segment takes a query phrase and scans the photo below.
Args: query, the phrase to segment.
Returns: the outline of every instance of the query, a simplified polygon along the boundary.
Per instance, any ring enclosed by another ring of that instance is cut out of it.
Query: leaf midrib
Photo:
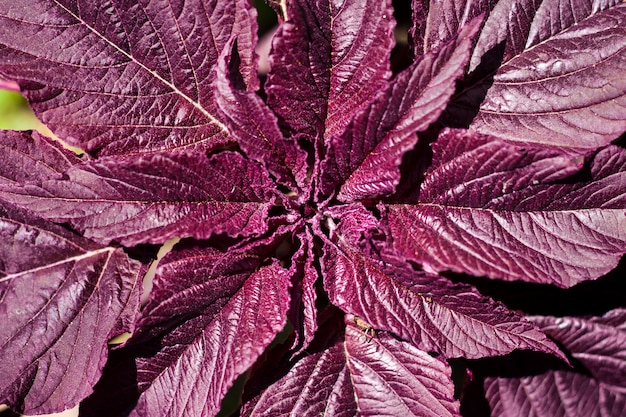
[[[169,88],[175,93],[188,102],[195,108],[199,110],[212,123],[218,127],[224,132],[229,133],[228,128],[207,110],[202,105],[185,94],[173,84],[162,77],[156,72],[152,70],[138,60],[133,56],[108,39],[101,33],[89,25],[81,18],[61,4],[60,4],[58,0],[53,0],[57,5],[67,13],[78,21],[86,28],[100,39],[133,62]]]

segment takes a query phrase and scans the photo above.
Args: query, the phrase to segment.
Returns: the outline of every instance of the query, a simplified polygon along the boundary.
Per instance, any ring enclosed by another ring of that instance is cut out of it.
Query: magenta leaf
[[[453,283],[442,277],[413,270],[407,265],[395,265],[389,260],[382,260],[366,255],[350,235],[354,233],[352,224],[344,226],[342,221],[335,232],[335,243],[326,243],[323,260],[324,283],[331,301],[345,311],[360,317],[375,328],[388,331],[410,341],[423,350],[442,353],[447,357],[477,358],[505,354],[515,349],[529,349],[551,353],[561,357],[559,349],[535,326],[502,305],[481,295],[469,286]]]
[[[215,78],[214,69],[219,55],[233,32],[238,35],[242,59],[242,72],[251,87],[257,84],[253,48],[256,41],[254,14],[247,0],[169,1],[164,0],[132,2],[119,0],[111,2],[88,2],[35,0],[26,5],[19,2],[2,5],[0,13],[0,75],[18,83],[35,111],[56,134],[72,144],[94,152],[102,148],[105,154],[122,154],[181,149],[208,149],[229,140],[226,126],[219,120],[211,86]]]
[[[412,18],[412,24],[408,31],[408,37],[407,41],[414,55],[417,56],[421,55],[426,52],[425,47],[425,35],[427,28],[426,22],[429,15],[429,1],[425,0],[411,0]],[[434,3],[435,7],[440,3]]]
[[[485,383],[485,393],[489,401],[492,417],[551,417],[555,416],[570,417],[588,416],[593,417],[615,417],[623,415],[626,408],[626,395],[622,389],[618,389],[595,381],[581,374],[565,371],[551,371],[544,374],[520,378],[488,378]]]
[[[25,186],[22,190],[0,192],[0,198],[25,207],[50,220],[68,222],[94,240],[106,243],[115,240],[128,246],[146,242],[159,243],[176,236],[192,236],[196,238],[206,238],[213,234],[225,233],[231,236],[261,234],[265,227],[265,218],[273,200],[270,180],[262,168],[234,153],[225,152],[209,158],[197,154],[165,153],[143,156],[133,161],[116,159],[111,157],[74,166],[66,172],[67,179],[45,181],[39,186]]]
[[[245,406],[242,415],[246,417],[263,416],[350,416],[354,415],[371,416],[459,416],[458,404],[453,398],[453,393],[450,387],[450,368],[446,363],[432,357],[408,343],[400,341],[386,335],[374,336],[365,333],[348,318],[344,337],[335,339],[331,345],[321,351],[306,355],[296,362],[287,375],[263,392],[261,396]]]
[[[0,333],[0,403],[5,403],[15,410],[27,414],[35,414],[59,412],[72,407],[89,395],[99,378],[107,357],[107,341],[113,337],[134,328],[134,319],[139,307],[140,283],[144,270],[138,262],[131,259],[119,248],[101,246],[71,233],[63,228],[6,205],[0,205],[0,312],[3,322]]]
[[[455,37],[461,28],[468,24],[475,18],[491,9],[498,0],[443,0],[439,1],[419,0],[412,0],[412,5],[414,12],[419,14],[419,17],[414,17],[415,22],[422,24],[418,28],[414,28],[413,32],[417,38],[416,46],[422,46],[423,50],[416,50],[416,55],[430,50],[437,49]]]
[[[39,182],[41,178],[54,179],[62,179],[64,172],[74,165],[83,161],[75,154],[64,148],[57,142],[42,136],[35,132],[30,133],[11,131],[0,131],[0,151],[4,157],[3,162],[0,166],[0,185],[7,185],[12,184],[17,186],[30,182]]]
[[[621,134],[626,128],[626,81],[622,75],[626,68],[626,35],[622,29],[626,24],[626,6],[622,2],[578,20],[587,5],[589,12],[595,11],[584,1],[573,8],[560,4],[566,2],[548,1],[536,12],[527,36],[515,39],[519,46],[508,46],[512,50],[496,73],[471,127],[481,132],[507,138],[521,143],[568,148],[582,152],[607,144]],[[525,22],[530,11],[520,7],[515,9],[515,15]],[[486,24],[487,31],[503,21],[494,15],[497,22]],[[520,31],[525,28],[514,27],[511,31]],[[490,31],[485,36],[494,39]]]
[[[393,43],[393,11],[390,0],[325,0],[321,1],[295,0],[288,4],[288,19],[279,29],[273,41],[274,54],[270,55],[270,71],[267,84],[268,104],[287,126],[290,133],[303,133],[312,138],[327,138],[341,133],[354,115],[371,101],[390,76],[388,59]]]
[[[449,130],[443,132],[435,144],[433,165],[421,187],[418,204],[387,204],[389,226],[396,250],[408,258],[419,262],[436,271],[449,270],[510,280],[522,280],[568,287],[584,280],[594,279],[613,269],[626,249],[626,151],[612,145],[591,156],[587,168],[582,167],[582,159],[554,151],[510,145],[498,139],[470,132]],[[579,179],[571,176],[582,169],[590,176]]]
[[[293,346],[298,349],[293,354],[301,353],[299,351],[307,348],[312,341],[318,327],[317,322],[318,317],[316,304],[317,296],[315,286],[319,275],[314,265],[315,257],[313,250],[314,246],[313,239],[313,235],[308,228],[301,238],[301,246],[297,253],[291,259],[295,262],[292,266],[292,277],[293,284],[292,293],[295,294],[292,298],[292,304],[289,317],[291,322],[297,330],[295,336]]]
[[[555,370],[549,369],[532,376],[517,376],[504,368],[505,373],[501,376],[487,375],[484,384],[485,394],[491,408],[491,416],[526,416],[530,415],[540,417],[557,416],[620,416],[626,409],[626,360],[624,339],[626,335],[626,315],[623,309],[611,310],[603,316],[586,318],[534,316],[529,318],[541,327],[543,331],[560,344],[577,361],[574,369]]]
[[[328,194],[337,183],[342,184],[338,196],[341,201],[349,202],[392,193],[400,179],[399,165],[404,154],[415,146],[418,131],[424,130],[439,117],[454,90],[456,80],[462,73],[469,57],[472,36],[476,31],[480,22],[476,21],[469,25],[452,41],[440,50],[420,57],[414,64],[398,76],[374,102],[355,117],[342,135],[334,137],[330,142],[327,158],[323,166],[322,175],[326,182],[324,191]]]
[[[227,47],[220,59],[216,84],[216,99],[226,125],[231,133],[236,136],[238,143],[248,156],[262,163],[281,183],[293,188],[299,186],[303,187],[307,176],[306,153],[300,149],[293,138],[284,138],[278,126],[277,118],[260,98],[254,92],[237,89],[228,71],[228,64],[232,60],[228,43]]]
[[[138,353],[135,360],[139,398],[130,415],[191,416],[213,416],[219,411],[222,399],[237,377],[247,371],[286,323],[286,315],[289,305],[288,293],[289,279],[287,271],[276,264],[261,266],[259,257],[249,253],[228,253],[209,248],[190,246],[171,252],[160,263],[149,303],[144,310],[136,336],[129,343]]]
[[[600,1],[590,0],[582,0],[574,2],[560,0],[539,2],[532,0],[509,0],[497,2],[486,20],[473,53],[470,65],[470,70],[474,70],[480,63],[482,56],[505,40],[505,49],[503,60],[508,61],[531,47],[552,37],[598,12],[619,4],[619,0]]]
[[[618,386],[626,386],[626,310],[621,309],[611,311],[600,317],[583,318],[569,317],[552,317],[532,316],[528,319],[537,324],[548,336],[557,341],[599,381]]]

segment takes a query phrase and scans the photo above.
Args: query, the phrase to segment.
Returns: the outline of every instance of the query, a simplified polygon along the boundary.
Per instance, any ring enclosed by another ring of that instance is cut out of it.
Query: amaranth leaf
[[[626,411],[626,387],[625,378],[626,360],[624,339],[626,335],[626,315],[623,309],[610,311],[601,317],[584,318],[566,317],[547,317],[535,316],[530,318],[555,340],[559,342],[582,366],[572,370],[549,370],[534,376],[492,376],[485,378],[484,386],[486,396],[492,410],[492,416],[520,417],[524,416],[549,417],[555,416],[572,417],[584,416],[599,417],[611,417],[623,415]]]
[[[0,8],[0,75],[17,82],[36,113],[56,134],[71,144],[88,150],[111,154],[143,153],[160,150],[193,149],[208,149],[230,140],[227,129],[217,115],[212,86],[218,56],[233,32],[238,35],[242,59],[242,72],[252,88],[257,85],[254,49],[256,25],[255,14],[247,0],[221,0],[195,1],[171,0],[86,2],[33,0],[26,2],[3,2]]]
[[[469,57],[472,36],[476,33],[481,20],[476,20],[467,26],[452,40],[441,49],[419,57],[412,65],[394,79],[388,86],[369,106],[354,117],[342,135],[333,137],[329,142],[327,156],[322,167],[322,191],[328,195],[336,185],[340,185],[338,200],[349,202],[393,193],[400,178],[399,166],[403,155],[414,147],[417,140],[416,132],[424,130],[440,116],[455,88],[455,81],[462,75]]]
[[[393,11],[390,0],[324,0],[320,1],[304,0],[289,1],[287,21],[279,27],[273,41],[273,53],[270,57],[270,68],[267,84],[268,104],[281,119],[291,134],[305,134],[311,139],[329,137],[341,133],[355,113],[369,103],[391,75],[388,58],[393,46]]]
[[[78,236],[61,227],[39,219],[28,213],[0,203],[0,315],[4,319],[0,331],[0,403],[8,404],[12,409],[28,414],[56,413],[72,407],[89,395],[100,376],[107,357],[109,339],[122,333],[133,331],[135,318],[139,307],[142,275],[145,270],[137,261],[132,260],[119,248],[101,246]]]
[[[626,5],[620,2],[608,8],[588,7],[589,16],[578,20],[574,16],[580,12],[579,7],[553,7],[557,0],[542,3],[529,27],[513,27],[509,29],[524,38],[515,40],[523,49],[512,47],[495,73],[491,86],[480,84],[490,79],[489,74],[480,73],[481,83],[463,92],[455,102],[461,107],[451,110],[451,118],[469,103],[480,105],[480,110],[469,126],[481,132],[499,136],[525,144],[534,144],[571,149],[583,153],[587,150],[608,144],[626,130],[626,80],[622,75],[626,69],[626,35],[623,30],[626,25]],[[518,7],[509,19],[525,23],[534,10]],[[482,90],[488,87],[485,97]],[[485,28],[491,30],[493,23]]]
[[[393,259],[378,259],[373,255],[367,255],[367,250],[353,239],[364,222],[340,222],[331,237],[333,242],[326,242],[322,262],[325,287],[333,304],[352,314],[362,318],[376,329],[386,330],[414,344],[422,350],[443,353],[447,358],[456,357],[476,358],[505,354],[517,349],[530,349],[554,354],[563,357],[558,348],[534,325],[505,307],[482,295],[468,285],[454,284],[445,278],[415,270],[405,264],[400,265]]]
[[[434,358],[410,344],[384,334],[377,336],[365,333],[355,323],[353,317],[346,317],[345,335],[338,334],[328,346],[303,356],[292,365],[286,375],[268,388],[258,397],[244,405],[242,415],[246,417],[269,416],[292,416],[315,417],[322,415],[332,417],[363,416],[382,417],[411,416],[430,417],[459,416],[458,403],[454,399],[450,384],[450,368],[444,361]],[[326,325],[323,332],[333,332]]]
[[[289,306],[288,289],[290,284],[287,270],[274,263],[270,265],[260,265],[261,258],[250,253],[223,252],[210,247],[183,245],[169,253],[160,262],[154,282],[154,289],[139,321],[137,332],[129,342],[121,360],[122,366],[114,369],[102,383],[116,386],[130,368],[136,368],[136,385],[124,389],[133,391],[130,416],[175,416],[186,415],[202,417],[214,416],[220,409],[222,399],[237,377],[247,371],[285,325]],[[101,390],[85,406],[87,415],[99,415],[103,403],[112,402],[118,394],[116,390]],[[114,404],[114,409],[121,408],[129,404]]]
[[[156,153],[139,157],[133,160],[110,157],[75,165],[65,172],[66,178],[45,180],[39,185],[28,184],[20,188],[16,187],[0,192],[3,199],[27,208],[50,220],[68,222],[94,240],[107,243],[113,240],[130,246],[142,243],[162,243],[173,237],[190,236],[201,239],[221,232],[231,236],[261,234],[266,227],[265,219],[274,199],[272,192],[273,184],[262,167],[232,152],[219,153],[208,158],[200,153],[174,153]]]
[[[499,139],[462,130],[444,130],[433,146],[434,156],[433,163],[422,185],[417,202],[386,204],[389,226],[395,249],[409,259],[419,262],[436,271],[450,270],[495,278],[553,284],[563,287],[569,287],[581,281],[595,279],[614,268],[626,249],[626,151],[616,146],[609,146],[590,156],[588,163],[583,167],[584,159],[562,152],[511,145]]]

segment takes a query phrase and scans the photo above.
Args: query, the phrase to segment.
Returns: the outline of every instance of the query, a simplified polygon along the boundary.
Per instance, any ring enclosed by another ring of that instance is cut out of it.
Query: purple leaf
[[[415,63],[396,78],[383,93],[377,96],[376,100],[354,118],[342,135],[334,137],[330,142],[327,158],[322,167],[323,189],[327,194],[338,184],[342,185],[338,195],[339,200],[349,202],[392,193],[400,178],[399,166],[404,154],[415,146],[418,131],[424,130],[439,117],[453,92],[456,80],[462,73],[469,57],[472,36],[478,28],[479,21],[475,21],[460,32],[458,37],[438,51],[420,57]]]
[[[345,349],[349,368],[353,383],[357,405],[362,416],[453,416],[458,415],[458,403],[454,400],[450,377],[451,372],[447,363],[433,358],[410,344],[385,335],[371,339],[353,324],[346,327]]]
[[[144,271],[138,262],[132,260],[119,248],[103,247],[17,209],[0,205],[0,312],[3,322],[0,331],[0,403],[5,403],[15,410],[27,414],[55,413],[73,407],[90,394],[101,373],[107,357],[107,343],[110,338],[134,328],[134,319],[139,307],[141,278]]]
[[[406,265],[397,265],[364,255],[364,249],[353,242],[354,230],[344,230],[343,221],[334,232],[336,243],[327,242],[322,260],[325,287],[332,302],[345,311],[360,317],[375,328],[391,332],[427,351],[441,352],[447,357],[477,358],[508,353],[515,349],[529,349],[551,353],[561,357],[560,351],[538,328],[503,306],[480,294],[469,286],[453,283],[442,277],[412,270]]]
[[[216,84],[216,100],[226,125],[241,147],[249,157],[262,163],[281,183],[293,188],[299,186],[305,188],[304,184],[307,176],[306,153],[300,149],[293,138],[284,138],[278,126],[276,117],[261,99],[254,92],[237,90],[229,76],[228,68],[231,58],[229,43],[220,59]]]
[[[249,368],[285,325],[289,301],[288,297],[289,277],[287,271],[275,263],[259,267],[260,259],[252,254],[221,252],[211,248],[187,247],[170,253],[160,263],[149,303],[144,311],[137,335],[138,342],[154,346],[158,350],[136,357],[139,398],[130,416],[150,415],[171,416],[189,415],[201,417],[214,415],[219,411],[222,399],[237,377]]]
[[[159,243],[176,236],[191,236],[197,238],[207,238],[213,234],[225,233],[231,236],[262,234],[266,227],[265,218],[273,202],[272,191],[273,186],[264,169],[235,153],[225,152],[206,159],[205,155],[164,153],[142,156],[134,161],[105,158],[75,166],[66,171],[67,179],[45,181],[39,186],[25,186],[22,190],[0,192],[0,198],[25,207],[48,219],[68,222],[94,240],[105,243],[114,240],[129,246],[144,242]]]
[[[447,130],[442,133],[433,148],[435,154],[431,168],[421,188],[419,202],[412,204],[387,204],[388,220],[394,247],[399,253],[436,271],[449,270],[510,280],[522,280],[568,287],[584,280],[594,279],[613,269],[626,249],[626,151],[611,145],[592,156],[580,179],[570,176],[580,171],[582,159],[554,151],[511,145],[495,138],[466,131]]]
[[[64,148],[58,143],[35,132],[30,133],[11,131],[0,131],[0,151],[3,156],[3,162],[0,166],[0,184],[10,184],[19,185],[29,182],[39,182],[41,178],[52,179],[61,179],[64,172],[74,165],[83,162],[77,155]]]
[[[626,410],[626,395],[622,390],[599,383],[584,375],[566,371],[550,371],[544,374],[519,378],[488,378],[485,382],[485,393],[491,407],[491,417],[581,417],[612,417],[621,416]]]
[[[626,309],[617,309],[609,312],[601,317],[584,318],[568,317],[544,317],[540,316],[528,317],[531,321],[537,324],[548,336],[557,341],[576,359],[581,362],[596,379],[605,383],[618,386],[625,385],[626,377]]]
[[[492,416],[529,416],[544,417],[553,416],[576,417],[581,416],[604,417],[621,416],[626,410],[625,372],[626,364],[624,337],[626,337],[626,315],[623,308],[607,312],[603,317],[591,317],[586,319],[570,317],[548,317],[536,316],[529,318],[537,324],[551,337],[558,342],[582,365],[584,369],[562,370],[549,369],[532,376],[488,376],[484,381],[485,394],[492,410]]]
[[[600,11],[619,4],[620,0],[599,1],[593,0],[581,0],[574,2],[563,0],[550,1],[524,0],[497,1],[486,20],[471,58],[470,65],[470,70],[474,70],[479,64],[483,55],[500,43],[505,41],[505,50],[502,58],[505,62],[522,53],[527,49],[555,36],[560,32]]]
[[[499,44],[505,47],[501,59],[507,61],[518,54],[524,51],[530,27],[538,7],[542,4],[557,3],[553,1],[542,2],[537,0],[501,0],[494,3],[484,24],[473,51],[468,71],[474,71],[489,52],[497,49]],[[576,6],[579,7],[584,3],[579,1]]]
[[[237,33],[243,63],[241,69],[249,85],[254,87],[258,84],[253,50],[256,39],[255,13],[247,0],[210,0],[202,2],[180,0],[89,2],[34,0],[3,5],[0,11],[0,75],[17,82],[40,118],[59,136],[73,145],[93,151],[103,148],[106,154],[126,154],[168,149],[208,149],[229,140],[226,126],[218,119],[211,86],[215,77],[213,70],[222,49],[233,33]]]
[[[266,390],[253,402],[244,407],[242,415],[246,417],[265,416],[351,416],[355,415],[370,416],[459,416],[458,404],[454,399],[450,384],[450,368],[445,362],[435,359],[406,342],[399,341],[386,335],[368,336],[348,318],[344,339],[337,338],[332,345],[318,352],[306,355],[292,366],[287,374]]]
[[[622,2],[576,22],[577,13],[584,11],[587,1],[581,3],[581,7],[565,7],[559,2],[560,7],[546,5],[538,10],[531,24],[529,38],[516,39],[518,45],[524,44],[524,50],[518,50],[520,46],[511,46],[515,55],[505,61],[497,71],[490,87],[471,126],[481,132],[503,137],[524,144],[538,144],[551,147],[563,147],[583,152],[609,143],[626,130],[626,80],[622,75],[626,70],[626,34],[623,29],[626,25],[626,6]],[[516,9],[520,19],[524,21],[529,18],[524,8]],[[520,30],[524,28],[515,27],[510,30]]]
[[[293,345],[295,350],[294,355],[307,348],[313,339],[317,328],[317,309],[316,304],[317,296],[315,287],[318,277],[318,273],[314,266],[315,256],[313,252],[314,245],[312,232],[308,228],[301,238],[301,246],[297,253],[292,256],[294,263],[291,274],[293,283],[292,294],[292,306],[290,312],[290,320],[296,330],[296,336]]]
[[[531,25],[528,37],[527,46],[533,46],[581,22],[585,19],[599,12],[619,4],[620,0],[588,0],[573,2],[562,0],[545,1],[540,4]]]
[[[475,18],[482,14],[492,9],[497,0],[443,0],[439,1],[413,0],[413,11],[418,12],[422,9],[428,12],[427,17],[423,31],[423,41],[416,43],[423,45],[423,52],[438,49],[455,37],[460,30],[467,25]],[[422,51],[417,50],[416,55]]]
[[[305,134],[311,138],[328,138],[342,132],[353,116],[373,99],[376,93],[385,86],[385,81],[391,76],[388,59],[393,45],[392,31],[394,26],[393,13],[390,0],[325,0],[321,1],[295,0],[289,3],[287,21],[281,25],[274,39],[267,85],[268,102],[273,111],[283,120],[291,134]]]

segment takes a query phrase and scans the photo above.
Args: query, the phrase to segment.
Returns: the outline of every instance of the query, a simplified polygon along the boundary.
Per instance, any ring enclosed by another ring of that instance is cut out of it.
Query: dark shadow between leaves
[[[394,11],[394,17],[396,21],[395,36],[396,34],[396,44],[392,50],[390,60],[392,73],[396,75],[409,67],[413,60],[412,46],[408,41],[408,31],[412,24],[412,15],[411,2],[406,0],[393,0],[392,3]]]
[[[396,188],[396,192],[386,200],[386,201],[401,203],[417,203],[419,200],[420,187],[425,177],[427,170],[432,163],[433,154],[430,144],[434,142],[439,134],[440,129],[432,128],[427,131],[418,133],[418,141],[415,147],[410,151],[404,154],[400,167],[400,182]]]
[[[440,122],[444,125],[450,127],[463,128],[467,128],[471,123],[478,113],[479,109],[494,81],[494,77],[497,71],[501,66],[503,60],[505,49],[505,40],[495,46],[483,55],[481,62],[474,71],[457,83],[457,89],[445,111],[440,118]]]
[[[506,355],[475,360],[455,359],[448,361],[453,369],[453,375],[464,376],[464,381],[454,381],[463,383],[459,393],[461,404],[461,415],[465,417],[489,417],[491,413],[490,407],[486,399],[484,388],[484,378],[489,377],[518,378],[539,375],[549,371],[562,370],[569,371],[573,370],[567,364],[553,356],[544,353],[531,351],[516,351]],[[582,372],[586,373],[583,367]]]
[[[626,132],[625,132],[612,142],[615,145],[623,148],[626,149]]]
[[[0,417],[20,417],[20,414],[13,411],[9,409],[2,411],[0,411]]]
[[[157,255],[161,245],[149,244],[141,244],[128,248],[124,248],[125,253],[131,258],[139,261],[143,264],[148,264],[157,259]]]
[[[484,384],[483,378],[479,377],[473,377],[473,379],[463,386],[460,401],[461,401],[460,412],[463,417],[491,417],[491,409],[485,395]]]
[[[522,311],[529,315],[566,316],[601,315],[610,310],[626,306],[626,257],[622,257],[617,267],[603,277],[593,281],[586,281],[568,289],[559,288],[551,285],[495,280],[483,277],[478,278],[467,275],[448,272],[443,274],[453,281],[467,283],[473,285],[483,294],[503,303],[511,309]]]
[[[518,378],[530,376],[540,375],[548,371],[561,370],[570,371],[574,369],[582,373],[588,373],[579,364],[573,363],[574,368],[571,367],[562,360],[546,353],[527,350],[516,350],[506,355],[472,360],[459,359],[471,371],[473,376],[484,377]]]
[[[102,377],[94,387],[94,392],[81,403],[79,413],[79,417],[127,417],[136,405],[140,394],[137,379],[137,369],[135,364],[134,357],[127,354],[126,350],[114,350],[110,352],[108,360],[104,368]],[[159,350],[156,346],[154,350]]]

